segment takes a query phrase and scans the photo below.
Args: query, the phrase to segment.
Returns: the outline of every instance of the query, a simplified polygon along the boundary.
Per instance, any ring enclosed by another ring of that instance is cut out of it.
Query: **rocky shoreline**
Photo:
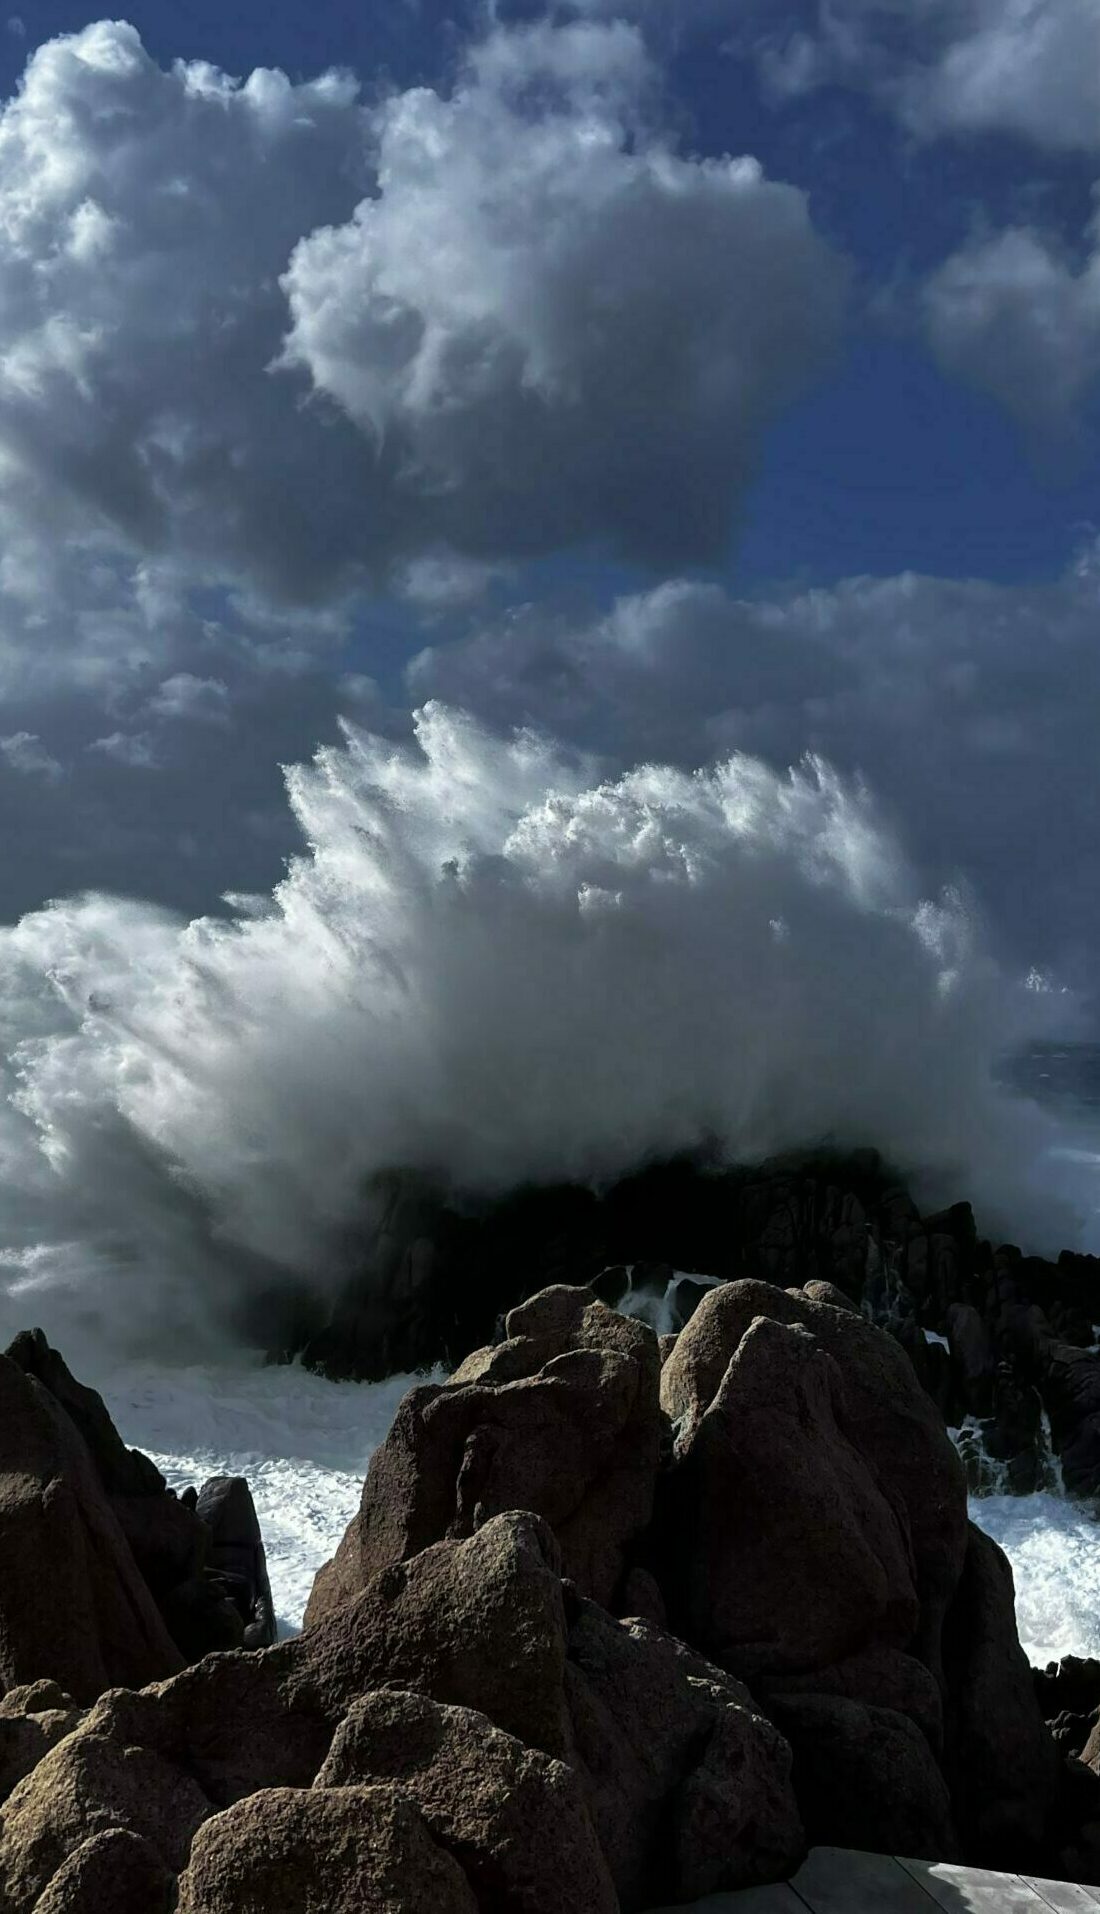
[[[0,1367],[0,1914],[425,1914],[614,1914],[790,1876],[811,1844],[860,1847],[1073,1880],[1100,1881],[1100,1666],[1073,1661],[1036,1675],[1019,1647],[1008,1561],[967,1519],[965,1472],[944,1417],[976,1416],[1024,1482],[1045,1412],[1072,1483],[1096,1489],[1090,1265],[1081,1258],[1045,1263],[981,1243],[966,1205],[925,1219],[874,1157],[719,1177],[683,1165],[636,1180],[627,1194],[570,1203],[571,1229],[530,1236],[520,1300],[494,1338],[464,1354],[447,1381],[412,1388],[369,1467],[357,1516],[316,1581],[301,1636],[275,1645],[261,1541],[245,1483],[224,1481],[176,1498],[37,1331],[17,1338]],[[399,1337],[440,1338],[440,1213],[400,1188],[372,1251]],[[610,1305],[660,1295],[681,1319],[666,1335]],[[486,1256],[468,1319],[499,1301],[505,1261]],[[586,1265],[610,1244],[630,1249],[647,1214],[655,1257]],[[506,1226],[480,1219],[464,1243],[515,1236],[517,1205]],[[665,1204],[672,1180],[693,1200],[677,1219]],[[673,1268],[723,1280],[668,1285]]]
[[[347,1277],[334,1305],[322,1310],[306,1293],[263,1294],[248,1326],[276,1359],[294,1356],[332,1378],[374,1379],[442,1364],[450,1370],[473,1349],[493,1339],[506,1312],[548,1283],[594,1284],[605,1301],[620,1303],[629,1286],[657,1298],[680,1273],[668,1326],[679,1329],[705,1290],[686,1277],[728,1280],[752,1276],[783,1285],[826,1280],[902,1343],[950,1427],[972,1419],[986,1456],[1002,1464],[1006,1488],[1024,1494],[1042,1484],[1046,1442],[1052,1440],[1070,1494],[1100,1496],[1100,1257],[1065,1252],[1052,1261],[980,1237],[969,1203],[924,1216],[901,1180],[875,1151],[782,1158],[754,1168],[720,1168],[690,1158],[657,1165],[599,1191],[576,1185],[528,1189],[493,1203],[461,1203],[421,1174],[394,1173],[377,1181],[370,1225],[346,1251]]]

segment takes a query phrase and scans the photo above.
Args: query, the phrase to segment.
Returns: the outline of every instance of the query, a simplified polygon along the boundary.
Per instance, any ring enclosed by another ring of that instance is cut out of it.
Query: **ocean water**
[[[264,1538],[280,1636],[297,1633],[316,1570],[334,1551],[356,1509],[369,1457],[385,1436],[402,1395],[418,1378],[398,1375],[376,1384],[331,1383],[296,1365],[270,1365],[257,1361],[173,1368],[146,1363],[129,1365],[93,1376],[125,1441],[151,1455],[171,1486],[180,1489],[219,1473],[240,1474],[249,1479]]]

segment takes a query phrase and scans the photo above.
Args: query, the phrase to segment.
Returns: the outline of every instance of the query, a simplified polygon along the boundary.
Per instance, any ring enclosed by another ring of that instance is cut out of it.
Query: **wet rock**
[[[1055,1447],[1059,1453],[1066,1490],[1074,1495],[1100,1495],[1100,1355],[1065,1343],[1050,1343],[1046,1353],[1046,1370],[1040,1387],[1050,1415]]]
[[[1066,1711],[1088,1715],[1100,1706],[1100,1660],[1069,1655],[1049,1664],[1042,1670],[1033,1670],[1033,1683],[1043,1718],[1049,1720]]]
[[[971,1304],[959,1302],[951,1305],[947,1311],[946,1318],[956,1400],[963,1414],[985,1418],[992,1411],[995,1358],[991,1339],[979,1311]]]

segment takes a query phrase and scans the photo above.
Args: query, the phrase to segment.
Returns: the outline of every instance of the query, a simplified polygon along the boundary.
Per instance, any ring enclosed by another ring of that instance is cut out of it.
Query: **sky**
[[[268,891],[301,841],[282,775],[351,725],[403,737],[413,708],[441,699],[501,736],[534,726],[617,773],[648,759],[691,769],[742,750],[779,772],[813,752],[872,790],[928,896],[963,896],[1009,969],[1095,999],[1100,938],[1100,487],[1100,0],[690,0],[456,9],[424,1],[314,9],[151,0],[112,22],[69,4],[29,4],[0,30],[0,921],[67,894],[106,890],[192,914],[222,910],[222,894]]]

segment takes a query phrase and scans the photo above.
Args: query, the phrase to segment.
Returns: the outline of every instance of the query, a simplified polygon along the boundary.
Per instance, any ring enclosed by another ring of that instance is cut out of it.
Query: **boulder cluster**
[[[659,1292],[678,1271],[726,1280],[760,1276],[781,1285],[827,1280],[901,1341],[949,1425],[970,1424],[973,1487],[992,1460],[1000,1487],[1025,1494],[1046,1485],[1051,1437],[1069,1492],[1100,1495],[1100,1258],[1064,1252],[1055,1262],[981,1239],[968,1203],[923,1217],[901,1181],[873,1151],[778,1160],[755,1168],[717,1168],[689,1159],[652,1167],[601,1191],[572,1185],[520,1191],[492,1204],[460,1205],[421,1175],[392,1173],[377,1182],[369,1220],[348,1249],[348,1275],[334,1305],[323,1311],[307,1295],[263,1295],[249,1332],[264,1340],[276,1324],[272,1354],[295,1354],[326,1375],[372,1378],[456,1361],[492,1337],[505,1312],[544,1285],[597,1283],[606,1300],[618,1300],[629,1280]],[[672,1326],[679,1327],[703,1291],[682,1279],[675,1292]]]
[[[996,1545],[967,1522],[965,1474],[938,1407],[896,1337],[867,1318],[818,1262],[795,1284],[780,1237],[766,1275],[699,1289],[689,1321],[668,1336],[607,1306],[590,1283],[549,1285],[509,1312],[499,1339],[465,1357],[446,1382],[413,1387],[371,1462],[358,1511],[334,1559],[318,1573],[301,1635],[264,1647],[237,1604],[242,1635],[211,1653],[188,1630],[215,1604],[216,1578],[250,1570],[215,1566],[217,1525],[171,1495],[39,1337],[19,1338],[0,1371],[0,1914],[616,1914],[787,1877],[817,1842],[1100,1881],[1100,1737],[1077,1731],[1100,1697],[1088,1667],[1035,1679],[1017,1642],[1011,1569]],[[182,1547],[191,1523],[204,1524],[206,1555]]]

